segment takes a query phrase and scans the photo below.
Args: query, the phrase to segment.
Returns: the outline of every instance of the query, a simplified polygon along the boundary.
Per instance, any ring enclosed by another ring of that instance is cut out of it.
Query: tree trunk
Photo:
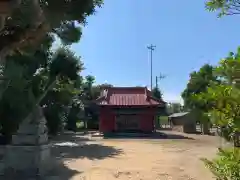
[[[234,147],[240,147],[240,132],[236,132],[235,134],[234,132],[233,139]]]
[[[88,128],[87,125],[87,120],[84,120],[84,129],[86,130]]]
[[[203,122],[202,125],[202,133],[205,134],[210,134],[210,123],[208,122]]]

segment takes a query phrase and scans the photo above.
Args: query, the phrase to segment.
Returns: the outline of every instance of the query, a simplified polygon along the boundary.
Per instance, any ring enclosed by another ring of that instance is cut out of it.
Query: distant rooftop
[[[169,116],[170,118],[173,117],[181,117],[186,115],[190,112],[179,112],[181,113],[176,113],[172,114]]]

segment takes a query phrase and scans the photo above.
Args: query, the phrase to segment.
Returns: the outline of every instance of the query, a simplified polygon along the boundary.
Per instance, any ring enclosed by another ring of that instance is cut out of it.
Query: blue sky
[[[82,75],[90,74],[96,76],[96,83],[103,83],[107,82],[116,86],[146,86],[150,87],[150,68],[149,53],[146,47],[151,43],[156,45],[156,49],[153,53],[153,82],[155,82],[155,76],[161,73],[167,76],[165,79],[160,81],[159,85],[164,95],[165,101],[180,101],[180,95],[185,87],[188,80],[190,72],[197,70],[205,63],[216,64],[220,59],[225,57],[231,51],[235,51],[240,44],[240,38],[239,34],[240,30],[240,17],[235,16],[218,19],[215,13],[210,13],[205,10],[204,5],[204,0],[192,1],[194,0],[174,0],[170,1],[156,0],[105,0],[105,4],[95,15],[88,18],[88,24],[83,30],[83,36],[80,42],[71,46],[77,55],[81,56],[86,68]]]

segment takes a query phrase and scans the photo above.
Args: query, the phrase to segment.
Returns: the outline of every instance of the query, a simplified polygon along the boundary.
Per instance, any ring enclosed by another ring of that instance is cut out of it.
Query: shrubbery
[[[212,160],[202,159],[207,167],[208,167],[215,176],[217,180],[240,180],[240,148],[231,148],[227,149],[219,149],[219,151],[216,158]]]

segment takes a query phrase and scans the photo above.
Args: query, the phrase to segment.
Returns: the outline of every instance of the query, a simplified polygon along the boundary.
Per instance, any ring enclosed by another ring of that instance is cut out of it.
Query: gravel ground
[[[55,144],[52,151],[54,156],[61,162],[58,167],[51,174],[51,176],[45,179],[53,180],[57,179],[62,180],[118,180],[203,180],[213,180],[212,174],[204,166],[200,159],[203,157],[212,158],[215,154],[218,146],[220,142],[218,138],[214,136],[194,135],[189,135],[167,131],[167,138],[137,138],[102,139],[101,137],[90,137],[86,135],[64,135],[58,138],[54,143]]]

